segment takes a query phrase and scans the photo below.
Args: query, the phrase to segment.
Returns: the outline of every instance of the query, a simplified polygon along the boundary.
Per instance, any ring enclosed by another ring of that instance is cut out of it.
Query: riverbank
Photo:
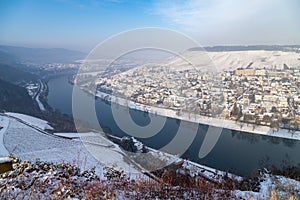
[[[119,105],[146,112],[153,114],[186,121],[217,127],[238,131],[268,136],[275,137],[283,138],[287,139],[300,140],[300,132],[298,131],[294,132],[290,132],[286,129],[280,129],[276,131],[267,126],[256,125],[224,119],[218,118],[214,118],[195,114],[191,113],[187,113],[181,112],[179,113],[175,110],[160,107],[148,106],[150,105],[145,105],[128,100],[108,94],[98,91],[97,90],[96,96],[106,101],[113,103],[119,104]],[[90,93],[92,92],[86,91]]]

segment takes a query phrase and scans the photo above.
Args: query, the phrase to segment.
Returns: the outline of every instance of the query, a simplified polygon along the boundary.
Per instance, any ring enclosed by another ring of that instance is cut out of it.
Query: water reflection
[[[249,134],[244,132],[232,130],[230,130],[231,134],[232,137],[235,138],[242,140],[246,140],[250,142],[252,144],[254,144],[258,142],[260,138],[256,135],[252,134]]]

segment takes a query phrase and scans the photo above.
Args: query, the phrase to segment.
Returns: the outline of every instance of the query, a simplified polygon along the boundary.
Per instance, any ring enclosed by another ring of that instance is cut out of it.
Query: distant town
[[[185,112],[240,122],[242,127],[244,123],[248,124],[268,126],[277,131],[281,128],[288,129],[292,132],[298,130],[300,125],[300,95],[299,91],[300,79],[300,70],[284,65],[281,69],[275,68],[239,68],[232,70],[226,70],[221,73],[199,73],[199,71],[190,69],[184,70],[171,70],[167,67],[155,66],[151,67],[147,66],[135,68],[122,73],[118,73],[111,77],[103,76],[96,81],[97,91],[124,98],[131,101],[145,105],[172,109],[177,111],[178,115]]]

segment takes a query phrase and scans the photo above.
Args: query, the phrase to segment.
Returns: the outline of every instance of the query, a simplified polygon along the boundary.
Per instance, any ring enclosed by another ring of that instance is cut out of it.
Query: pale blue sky
[[[268,44],[300,44],[300,0],[253,0],[249,1],[233,0],[191,0],[181,1],[175,0],[171,1],[155,0],[142,1],[134,0],[39,0],[0,0],[0,44],[36,47],[60,47],[88,51],[107,37],[129,29],[147,27],[160,27],[172,29],[182,32],[196,39],[202,45],[235,45]]]

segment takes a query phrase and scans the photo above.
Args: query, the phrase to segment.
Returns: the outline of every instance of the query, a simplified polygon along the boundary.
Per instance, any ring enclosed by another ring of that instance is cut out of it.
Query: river
[[[198,159],[198,154],[208,128],[207,125],[198,124],[198,131],[194,140],[184,155],[184,157],[196,162],[219,170],[231,172],[240,175],[250,175],[257,169],[261,168],[266,165],[274,165],[278,167],[282,166],[284,162],[294,165],[300,164],[300,140],[285,139],[268,136],[259,135],[251,133],[223,129],[220,137],[217,143],[211,152],[207,156],[202,159]],[[49,80],[48,85],[49,89],[48,100],[49,105],[54,109],[58,109],[63,113],[72,114],[72,85],[68,83],[67,77],[60,77]],[[144,139],[139,139],[146,145],[157,149],[161,148],[169,142],[176,134],[180,124],[177,119],[168,118],[163,128],[159,133],[152,137]],[[98,119],[100,123],[110,128],[113,134],[117,136],[128,135],[120,129],[115,122],[112,114],[110,105],[100,99],[96,99],[95,104]],[[141,126],[147,125],[150,121],[147,113],[135,110],[130,110],[130,114],[134,121]],[[81,95],[85,95],[89,98],[94,98],[83,91]],[[159,118],[161,116],[155,116]]]

